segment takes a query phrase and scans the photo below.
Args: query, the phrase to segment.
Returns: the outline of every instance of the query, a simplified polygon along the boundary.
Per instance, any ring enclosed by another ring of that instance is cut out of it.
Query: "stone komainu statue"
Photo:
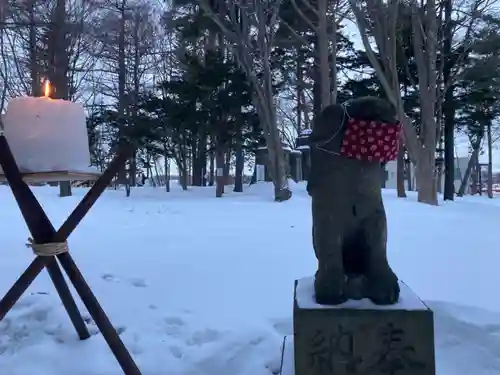
[[[397,157],[401,129],[395,110],[389,102],[375,97],[363,97],[326,107],[315,122],[311,138],[311,170],[307,190],[312,199],[313,244],[318,263],[318,268],[315,277],[315,297],[318,304],[339,304],[349,299],[370,298],[375,304],[395,304],[398,300],[400,291],[397,277],[389,265],[386,253],[387,231],[386,217],[381,192],[384,173],[381,165]]]

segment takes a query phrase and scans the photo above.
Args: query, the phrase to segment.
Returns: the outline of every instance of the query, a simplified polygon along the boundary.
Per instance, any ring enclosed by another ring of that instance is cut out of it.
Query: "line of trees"
[[[169,188],[169,165],[175,162],[182,187],[216,185],[216,195],[221,197],[230,170],[235,169],[235,191],[243,191],[244,165],[252,165],[256,148],[266,145],[269,156],[268,165],[277,202],[291,198],[283,147],[294,147],[297,134],[312,127],[315,116],[327,105],[361,95],[375,95],[387,98],[395,105],[404,127],[404,144],[398,157],[398,196],[405,196],[404,174],[408,159],[414,164],[419,202],[437,205],[437,194],[443,177],[445,200],[463,194],[470,178],[474,179],[480,169],[478,156],[485,141],[491,156],[499,114],[500,75],[500,21],[490,0],[407,0],[257,0],[175,0],[167,2],[140,0],[9,0],[0,12],[0,105],[2,109],[11,96],[41,94],[42,80],[48,77],[55,86],[57,97],[82,102],[87,110],[93,163],[103,169],[111,159],[120,139],[132,139],[138,147],[118,181],[127,186],[127,195],[137,182],[138,171],[145,171],[150,179]],[[470,141],[471,158],[460,189],[455,193],[455,137],[465,133]],[[71,195],[71,187],[61,183],[61,195]],[[492,169],[490,161],[488,170],[491,183]],[[354,25],[357,36],[350,35]]]

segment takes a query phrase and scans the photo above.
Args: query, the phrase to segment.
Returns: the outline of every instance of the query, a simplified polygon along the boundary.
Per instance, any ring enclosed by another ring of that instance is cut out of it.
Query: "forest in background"
[[[134,142],[136,152],[117,181],[127,186],[127,195],[137,183],[141,170],[156,184],[168,186],[170,161],[175,164],[182,187],[216,185],[216,196],[222,196],[230,170],[234,172],[234,191],[242,191],[244,166],[253,167],[256,149],[265,145],[268,151],[268,165],[278,202],[291,198],[283,148],[295,148],[298,133],[312,127],[315,116],[327,105],[360,96],[373,95],[386,98],[396,107],[404,129],[404,144],[398,157],[398,196],[405,197],[404,177],[410,161],[414,164],[419,202],[436,205],[439,182],[444,179],[444,197],[451,201],[456,194],[463,195],[469,179],[476,180],[482,171],[478,155],[488,149],[488,194],[492,197],[492,162],[493,144],[498,137],[497,122],[500,112],[500,16],[497,1],[481,0],[365,0],[237,0],[175,0],[171,1],[123,0],[8,0],[0,8],[0,106],[3,111],[10,98],[22,95],[42,96],[43,82],[48,79],[54,87],[54,97],[81,102],[87,110],[92,163],[102,169],[110,162],[121,139]],[[470,145],[470,161],[459,192],[454,191],[455,140],[458,134],[467,135]],[[60,183],[61,196],[71,195],[70,183]],[[358,36],[350,35],[354,27]]]

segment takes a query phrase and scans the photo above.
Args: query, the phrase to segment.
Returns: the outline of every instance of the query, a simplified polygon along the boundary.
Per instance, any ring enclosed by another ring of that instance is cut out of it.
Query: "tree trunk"
[[[386,163],[382,163],[381,166],[381,179],[382,183],[381,186],[384,190],[386,188],[387,180],[387,173]]]
[[[477,153],[476,155],[475,153],[474,165],[472,179],[472,184],[471,193],[472,195],[481,194],[481,187],[480,174],[479,157],[479,153]]]
[[[265,85],[264,90],[256,88],[260,92],[254,92],[253,101],[257,108],[261,124],[264,124],[264,134],[268,151],[269,163],[269,169],[274,186],[275,201],[280,202],[285,201],[291,198],[292,194],[291,190],[289,189],[286,171],[284,152],[277,124],[276,113],[274,104],[271,78],[270,73],[265,79]],[[270,72],[269,61],[264,61],[264,71]]]
[[[397,157],[397,196],[400,198],[405,198],[407,197],[405,189],[405,150],[402,144],[400,144],[400,145]]]
[[[492,155],[493,151],[492,146],[491,122],[489,122],[487,127],[488,155],[488,170],[487,193],[489,198],[493,198],[493,184]]]
[[[205,130],[200,130],[199,134],[197,135],[197,139],[193,141],[192,149],[193,159],[193,175],[192,186],[203,186],[204,180],[204,172],[206,168],[206,135],[202,135],[205,133]]]
[[[201,172],[202,167],[199,162],[198,147],[198,141],[196,138],[200,137],[199,136],[198,134],[196,135],[193,134],[193,138],[191,146],[191,152],[193,160],[192,184],[194,186],[201,186],[202,184],[202,170]]]
[[[444,166],[441,162],[436,165],[436,189],[438,194],[442,194],[443,180],[444,175],[443,170]],[[439,155],[443,154],[441,153],[443,152],[439,152]]]
[[[187,191],[188,189],[188,176],[187,167],[185,166],[181,167],[183,168],[179,168],[179,176],[181,187],[183,191]]]
[[[291,198],[292,194],[288,186],[288,178],[287,180],[285,161],[284,154],[280,139],[278,134],[276,134],[274,139],[278,138],[273,142],[272,146],[268,145],[268,150],[270,161],[271,166],[272,164],[271,172],[275,174],[272,177],[274,186],[275,200],[279,202],[285,201]],[[278,133],[278,129],[275,127],[274,131]]]
[[[215,154],[213,150],[211,150],[209,156],[209,181],[208,185],[210,186],[214,186],[215,182]]]
[[[199,162],[201,169],[201,174],[202,186],[207,186],[207,178],[206,180],[207,172],[207,146],[208,138],[206,134],[206,132],[204,132],[204,134],[201,138],[199,148]]]
[[[188,176],[187,157],[187,153],[186,149],[180,151],[180,152],[175,159],[179,175],[179,182],[183,191],[185,191],[188,190]]]
[[[136,157],[137,152],[135,149],[131,156],[130,163],[129,182],[129,186],[133,187],[137,186],[137,155]]]
[[[433,205],[438,205],[436,186],[436,178],[434,165],[435,165],[434,149],[430,152],[424,150],[420,152],[422,154],[416,167],[416,171],[418,196],[418,202]]]
[[[328,9],[328,0],[317,0],[318,18],[317,34],[318,48],[316,49],[319,54],[319,65],[321,84],[321,107],[322,109],[329,105],[331,100],[330,85],[331,78],[330,77],[329,50],[329,44],[328,27],[329,25],[327,17]]]
[[[68,95],[69,91],[67,75],[69,67],[66,32],[66,0],[57,0],[52,26],[49,49],[51,57],[48,61],[53,68],[49,68],[49,73],[55,89],[54,98],[59,99],[68,99]],[[71,185],[70,181],[62,181],[59,183],[60,191],[60,197],[66,197],[72,195]]]
[[[476,159],[473,160],[473,165],[471,173],[471,181],[470,194],[472,195],[476,195],[478,192],[478,164]]]
[[[230,170],[231,162],[232,150],[229,148],[225,148],[225,154],[224,173],[224,186],[229,185],[230,185]]]
[[[303,78],[303,73],[302,69],[303,61],[304,60],[302,47],[299,43],[296,47],[298,56],[296,62],[296,93],[297,97],[296,118],[297,118],[296,127],[297,134],[300,135],[302,128],[302,94],[304,85]]]
[[[141,38],[139,32],[141,23],[138,11],[135,14],[135,20],[133,24],[133,75],[132,79],[133,83],[133,92],[128,103],[132,120],[135,124],[138,120],[137,107],[137,102],[139,101],[140,81],[140,73],[139,71],[141,62],[140,60]],[[137,150],[134,149],[131,156],[130,162],[129,183],[132,187],[137,186]]]
[[[405,161],[405,169],[407,177],[408,185],[408,191],[413,191],[413,179],[412,168],[412,164],[410,160],[409,159],[406,163]]]
[[[166,146],[164,146],[164,170],[165,178],[164,176],[165,182],[166,192],[170,192],[170,160],[169,160]]]
[[[225,162],[224,151],[221,144],[217,138],[216,143],[215,157],[216,169],[216,197],[222,197],[224,192],[224,170]]]
[[[230,15],[228,20],[226,16],[221,16],[213,11],[213,2],[206,0],[199,3],[205,9],[215,23],[220,27],[222,32],[231,42],[226,44],[231,47],[237,61],[254,87],[252,100],[257,110],[260,122],[263,129],[267,147],[269,152],[269,168],[273,177],[273,182],[275,190],[275,201],[283,201],[289,199],[292,195],[288,185],[286,174],[283,149],[277,124],[275,98],[273,84],[273,71],[271,67],[271,53],[276,33],[279,8],[280,2],[253,2],[250,7],[241,7],[238,2],[225,2],[224,6],[234,17]],[[256,59],[261,66],[257,73],[253,63]],[[229,28],[227,20],[231,26]]]
[[[336,71],[337,40],[336,39],[337,23],[336,19],[330,20],[328,16],[330,2],[327,0],[318,0],[314,2],[307,0],[302,1],[313,13],[314,17],[309,17],[300,9],[295,0],[292,0],[292,5],[298,14],[311,28],[314,33],[315,40],[314,47],[315,58],[314,65],[317,79],[314,82],[313,92],[314,104],[314,115],[317,116],[321,110],[330,104],[336,102],[337,90],[336,80],[337,76]],[[334,6],[334,17],[338,16],[337,11],[337,6]],[[328,30],[333,30],[333,36],[328,34]],[[332,46],[332,52],[330,55],[330,46]]]
[[[128,105],[128,99],[126,93],[126,54],[125,50],[126,38],[126,30],[125,26],[126,22],[125,17],[126,19],[126,0],[122,0],[120,8],[120,21],[118,39],[118,101],[119,131],[118,129],[119,146],[122,142],[123,134],[125,130]],[[126,172],[123,168],[121,176],[123,179],[122,183],[124,183],[128,193],[129,178],[128,180]]]
[[[241,142],[241,137],[237,141],[235,151],[235,175],[234,188],[234,192],[243,192],[243,181],[244,161],[244,157],[243,148]]]
[[[322,109],[321,96],[323,82],[321,82],[321,72],[319,66],[319,52],[318,41],[318,37],[319,36],[315,35],[315,54],[313,68],[312,67],[314,80],[313,81],[313,86],[312,90],[313,96],[313,126],[315,120],[320,114]]]
[[[35,12],[35,1],[31,1],[29,4],[29,15],[30,21],[29,28],[29,32],[30,64],[31,94],[36,97],[41,96],[42,92],[41,88],[41,84],[39,74],[39,63],[37,53],[37,34]]]
[[[459,197],[463,197],[464,194],[466,189],[469,182],[469,180],[473,171],[475,163],[479,154],[479,144],[477,147],[473,147],[473,150],[470,158],[469,159],[467,167],[458,192],[457,195]]]
[[[125,185],[126,197],[130,197],[131,191],[131,186],[128,179],[127,182]],[[129,174],[130,176],[130,171]]]
[[[366,54],[373,68],[388,99],[396,108],[399,119],[403,124],[405,146],[416,166],[416,172],[419,202],[436,205],[437,201],[435,166],[435,157],[437,130],[436,117],[437,71],[436,67],[438,35],[436,1],[428,0],[425,4],[418,2],[410,2],[409,7],[411,18],[412,40],[415,65],[417,69],[419,103],[421,117],[420,134],[418,135],[412,123],[404,112],[404,108],[396,63],[397,59],[398,20],[400,7],[400,2],[384,2],[380,1],[367,3],[348,0],[355,17],[356,21]],[[374,52],[373,40],[376,44],[378,51]]]
[[[445,92],[443,105],[444,127],[444,164],[445,172],[444,195],[444,200],[454,200],[455,188],[454,182],[455,178],[454,134],[455,110],[453,90],[453,85],[450,84],[451,72],[453,64],[452,47],[451,47],[453,35],[453,26],[451,17],[452,13],[452,0],[445,0],[444,12],[445,16],[444,25],[444,30],[443,55],[445,59],[445,63],[443,69],[443,77],[446,91]]]
[[[337,23],[336,14],[332,23],[331,21],[332,33],[330,43],[331,47],[330,60],[331,58],[330,66],[331,64],[330,95],[330,100],[331,104],[335,104],[337,101],[338,92],[337,75],[338,77],[337,70],[337,52],[338,54],[337,47],[337,30],[338,26]]]
[[[187,180],[186,180],[188,185],[192,185],[193,179],[193,168],[192,170],[193,164],[193,156],[192,152],[190,152],[189,148],[186,148],[186,175]]]

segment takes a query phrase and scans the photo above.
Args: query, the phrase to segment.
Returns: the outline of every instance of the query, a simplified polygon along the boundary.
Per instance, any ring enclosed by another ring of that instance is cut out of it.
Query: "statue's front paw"
[[[382,275],[373,276],[368,278],[367,283],[367,296],[374,304],[381,305],[391,305],[396,303],[399,301],[400,289],[397,276],[390,270],[388,272]]]
[[[315,297],[316,303],[323,305],[338,305],[344,303],[348,299],[345,294],[344,291],[345,278],[344,278],[343,274],[333,277],[323,277],[316,275],[315,280],[314,286],[315,292]]]

